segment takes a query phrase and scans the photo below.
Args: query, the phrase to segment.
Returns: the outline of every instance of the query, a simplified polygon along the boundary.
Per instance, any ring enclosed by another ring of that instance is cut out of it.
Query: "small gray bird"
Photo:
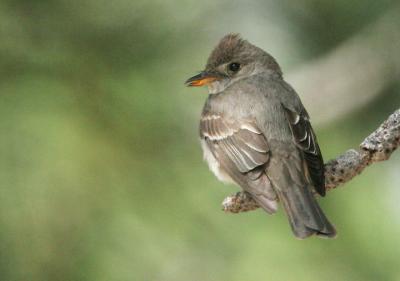
[[[205,159],[213,172],[219,180],[237,184],[245,191],[267,212],[271,214],[277,212],[277,202],[281,202],[286,212],[294,235],[299,238],[305,238],[314,234],[324,237],[335,237],[336,233],[335,229],[325,216],[314,197],[313,192],[325,196],[324,173],[324,163],[315,134],[310,123],[308,114],[294,89],[283,80],[281,69],[273,57],[261,49],[240,38],[238,34],[229,34],[222,38],[209,57],[204,71],[186,81],[187,86],[208,86],[209,94],[201,115],[200,126],[200,137]]]

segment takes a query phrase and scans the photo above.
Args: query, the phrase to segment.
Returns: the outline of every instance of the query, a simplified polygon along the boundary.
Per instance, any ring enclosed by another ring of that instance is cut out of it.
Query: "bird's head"
[[[266,73],[266,75],[276,75],[281,76],[281,71],[279,66],[273,57],[261,49],[244,40],[237,34],[228,34],[222,38],[218,44],[211,53],[207,61],[205,69],[198,74],[188,79],[185,83],[188,86],[201,86],[208,85],[210,94],[219,93],[229,86],[239,80],[260,73]]]

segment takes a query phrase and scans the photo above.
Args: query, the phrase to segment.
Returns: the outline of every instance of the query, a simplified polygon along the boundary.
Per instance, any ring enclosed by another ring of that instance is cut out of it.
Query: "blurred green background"
[[[0,5],[0,270],[0,280],[117,280],[160,281],[237,280],[400,280],[399,153],[394,153],[390,161],[371,166],[361,175],[319,201],[340,233],[336,240],[309,239],[302,241],[294,239],[283,212],[271,217],[259,210],[239,215],[224,214],[220,205],[224,197],[239,189],[218,182],[203,162],[198,139],[198,120],[207,89],[188,89],[183,86],[184,80],[203,67],[210,51],[224,33],[235,32],[274,55],[282,67],[288,81],[297,89],[313,119],[326,161],[357,145],[400,105],[399,69],[400,11],[397,1],[381,0],[220,1],[102,0],[69,1],[65,0],[1,0]]]

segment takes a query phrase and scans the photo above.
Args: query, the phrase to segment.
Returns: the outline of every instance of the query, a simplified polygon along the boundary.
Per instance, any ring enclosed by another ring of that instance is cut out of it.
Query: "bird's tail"
[[[314,190],[311,182],[304,171],[304,167],[295,159],[296,154],[291,154],[292,158],[277,155],[271,158],[271,164],[267,170],[268,176],[272,183],[273,187],[287,214],[292,230],[296,237],[302,239],[315,234],[315,235],[327,238],[332,238],[336,236],[336,231],[334,227],[328,220],[324,214],[312,192]]]
[[[336,231],[333,225],[329,222],[312,193],[310,187],[306,185],[302,186],[296,186],[288,186],[282,190],[278,191],[278,196],[287,214],[293,232],[297,238],[303,239],[315,234],[315,235],[326,238],[334,238],[336,235]]]

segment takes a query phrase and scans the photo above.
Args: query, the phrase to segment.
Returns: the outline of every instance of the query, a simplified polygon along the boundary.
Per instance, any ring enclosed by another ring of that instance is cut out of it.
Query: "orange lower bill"
[[[218,78],[212,77],[206,77],[208,78],[198,79],[200,80],[191,81],[189,84],[189,86],[193,86],[197,87],[207,85],[216,80]]]

